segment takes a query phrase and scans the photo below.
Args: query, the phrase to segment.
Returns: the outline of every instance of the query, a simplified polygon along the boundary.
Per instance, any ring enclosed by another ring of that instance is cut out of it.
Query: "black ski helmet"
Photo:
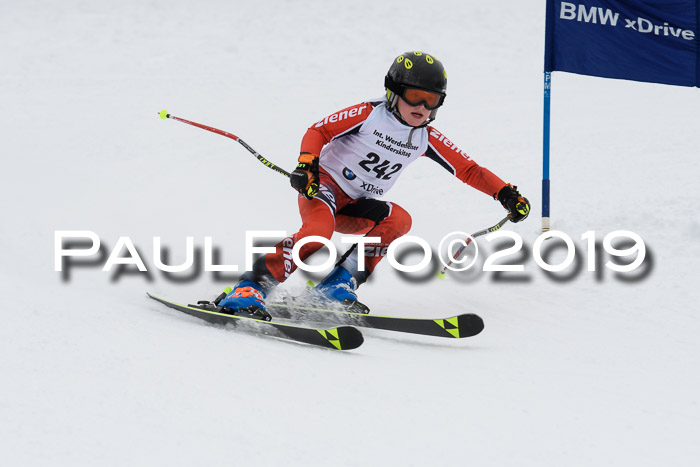
[[[385,84],[390,109],[394,111],[399,96],[402,96],[406,88],[416,88],[441,94],[440,107],[445,101],[447,80],[445,69],[441,62],[436,58],[428,54],[418,51],[408,51],[397,57],[393,62],[385,78]]]

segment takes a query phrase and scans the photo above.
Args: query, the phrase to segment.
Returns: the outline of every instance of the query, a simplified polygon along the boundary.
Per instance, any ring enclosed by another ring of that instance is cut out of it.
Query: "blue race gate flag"
[[[595,76],[685,86],[700,86],[700,0],[547,0],[545,59],[545,72],[562,71]]]
[[[554,70],[602,77],[693,87],[700,87],[700,0],[547,0],[545,50],[543,143],[542,216],[542,232],[550,230],[550,156],[549,152],[550,130],[551,75]]]

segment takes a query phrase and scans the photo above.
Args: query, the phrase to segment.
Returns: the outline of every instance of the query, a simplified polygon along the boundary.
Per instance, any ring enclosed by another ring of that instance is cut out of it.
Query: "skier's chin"
[[[412,112],[409,119],[407,119],[407,123],[411,126],[416,127],[418,127],[422,125],[426,122],[427,118],[428,117],[424,115],[419,113]]]

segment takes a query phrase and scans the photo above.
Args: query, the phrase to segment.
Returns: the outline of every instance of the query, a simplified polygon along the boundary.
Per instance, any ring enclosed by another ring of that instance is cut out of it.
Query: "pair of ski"
[[[171,308],[217,325],[231,325],[246,331],[337,350],[350,350],[359,347],[364,341],[364,337],[357,327],[361,327],[447,338],[463,338],[473,336],[481,332],[484,327],[483,320],[476,314],[462,314],[443,319],[409,318],[373,315],[290,303],[267,303],[267,310],[280,318],[330,322],[339,326],[320,329],[294,323],[268,321],[248,316],[242,313],[231,314],[225,312],[213,302],[200,302],[196,305],[184,305],[147,293],[149,297]]]

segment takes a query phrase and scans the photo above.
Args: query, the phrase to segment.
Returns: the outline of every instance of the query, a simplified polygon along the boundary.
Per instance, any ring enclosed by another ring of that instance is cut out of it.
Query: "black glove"
[[[308,199],[312,199],[318,192],[319,184],[319,156],[314,154],[302,153],[299,158],[297,167],[290,175],[290,183],[292,187],[303,195]]]
[[[497,195],[498,200],[509,213],[508,217],[514,223],[522,221],[528,217],[530,209],[529,201],[520,194],[517,190],[517,186],[513,186],[508,184],[499,191]]]

